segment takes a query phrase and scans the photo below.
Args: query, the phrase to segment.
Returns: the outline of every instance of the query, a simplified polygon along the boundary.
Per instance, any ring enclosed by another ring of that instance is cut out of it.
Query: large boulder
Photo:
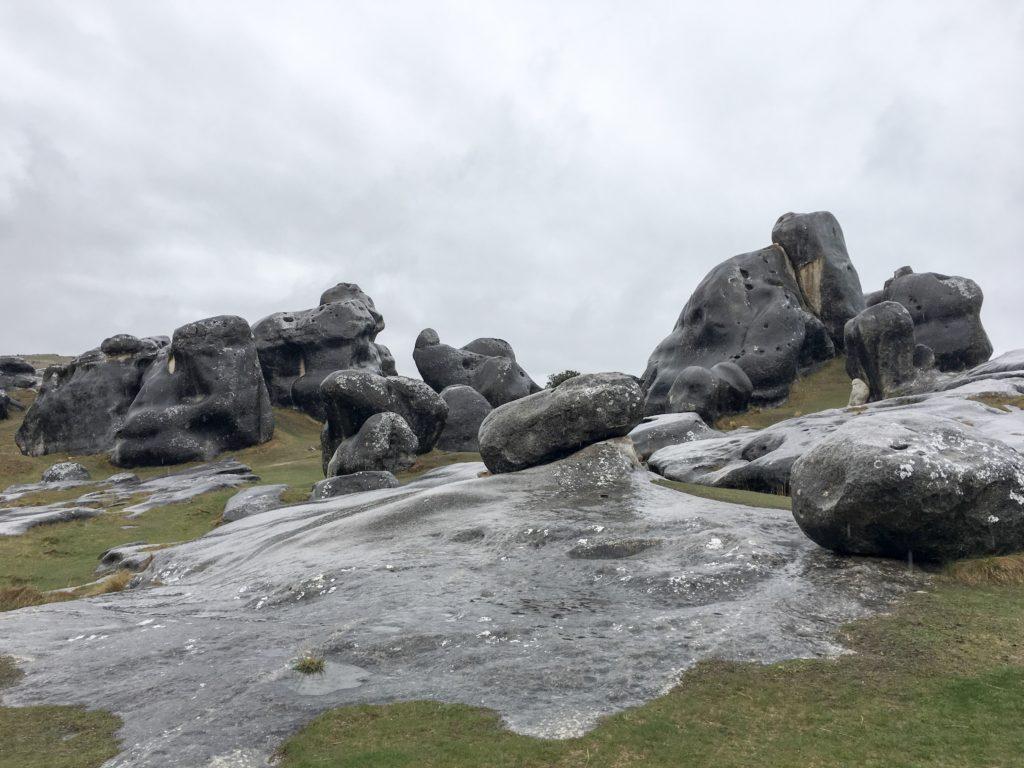
[[[364,472],[388,471],[394,473],[407,469],[415,463],[418,446],[417,437],[404,419],[395,412],[376,413],[366,420],[355,435],[341,440],[327,465],[326,472],[328,477]]]
[[[779,218],[772,229],[772,242],[783,247],[792,266],[808,307],[823,322],[836,346],[842,348],[844,341],[845,323],[865,308],[865,299],[859,276],[850,259],[842,230],[837,220],[830,212],[820,211],[812,213],[786,213]]]
[[[0,389],[33,388],[39,386],[40,380],[33,365],[19,356],[0,356]]]
[[[444,427],[449,410],[443,399],[424,382],[400,376],[381,376],[367,371],[343,370],[328,375],[321,384],[321,392],[326,414],[326,420],[321,434],[322,454],[325,472],[341,441],[357,434],[365,422],[376,414],[388,412],[400,415],[416,435],[419,453],[427,453],[433,448]]]
[[[0,389],[0,421],[9,418],[9,412],[13,402],[4,389]]]
[[[492,473],[511,472],[562,458],[592,443],[628,434],[643,417],[643,395],[634,377],[619,373],[581,374],[567,380],[554,389],[545,390],[496,408],[484,419],[479,432],[480,451],[485,464]]]
[[[321,420],[326,416],[318,386],[328,374],[337,370],[353,369],[381,373],[394,372],[394,359],[387,348],[374,342],[378,334],[384,327],[384,322],[372,299],[355,284],[341,283],[323,294],[320,305],[312,309],[272,314],[254,325],[253,330],[260,362],[271,400],[274,404],[296,407]]]
[[[505,340],[490,338],[479,338],[460,348],[441,343],[435,330],[429,328],[423,330],[416,340],[413,358],[422,379],[439,392],[450,386],[462,385],[471,387],[484,396],[492,406],[496,407],[540,391],[539,387],[517,363],[511,347]]]
[[[116,436],[110,460],[118,466],[163,465],[210,459],[223,451],[235,450],[264,442],[272,438],[274,423],[272,409],[261,371],[251,330],[245,319],[233,316],[219,316],[190,323],[176,330],[169,346],[163,348],[145,376],[143,384]]]
[[[852,420],[821,441],[794,464],[791,479],[794,518],[806,534],[820,545],[840,553],[940,561],[972,556],[1003,554],[1024,549],[1024,456],[1000,441],[986,438],[960,422],[930,415],[903,415],[896,418],[883,414]]]
[[[485,397],[471,387],[464,385],[454,385],[446,388],[439,394],[448,407],[448,414],[443,431],[438,439],[436,446],[444,451],[467,452],[479,452],[478,430],[484,419],[493,409]]]
[[[931,350],[915,343],[915,328],[909,312],[899,303],[886,301],[869,307],[847,323],[845,332],[847,372],[851,379],[859,379],[868,385],[868,400],[873,401],[910,393],[929,381],[933,358]]]
[[[53,365],[46,369],[38,396],[29,408],[15,438],[18,448],[26,455],[38,456],[53,453],[76,454],[93,454],[108,451],[114,444],[116,432],[123,424],[130,407],[141,388],[145,374],[158,356],[159,348],[155,341],[126,335],[119,335],[105,340],[98,349],[91,350],[62,365]]]
[[[664,447],[713,437],[722,434],[707,425],[698,414],[689,412],[647,416],[628,434],[640,459],[644,462],[657,451]]]
[[[906,308],[914,324],[916,341],[934,350],[936,366],[942,371],[955,371],[973,367],[988,360],[994,350],[979,317],[984,297],[981,288],[971,279],[934,273],[914,273],[910,267],[901,267],[885,284],[883,290],[868,298],[870,302],[894,301]]]
[[[767,248],[733,257],[714,268],[700,283],[681,313],[671,334],[660,343],[651,355],[643,379],[646,415],[664,413],[669,409],[669,392],[681,373],[690,366],[710,367],[730,360],[745,372],[753,387],[752,401],[771,402],[784,398],[801,369],[834,357],[835,349],[827,329],[805,304],[801,288],[783,248],[774,244]]]
[[[42,473],[41,482],[48,483],[76,481],[87,481],[91,479],[90,474],[85,466],[78,462],[70,462],[60,462],[49,467]]]
[[[753,390],[753,385],[742,368],[730,361],[713,365],[710,369],[692,365],[682,371],[669,391],[669,412],[674,413],[692,412],[698,414],[705,422],[713,424],[721,415],[743,412],[747,409]]]

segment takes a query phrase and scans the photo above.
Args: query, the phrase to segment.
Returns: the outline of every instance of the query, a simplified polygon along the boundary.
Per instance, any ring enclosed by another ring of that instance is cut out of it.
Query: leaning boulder
[[[841,227],[833,214],[825,211],[810,213],[786,213],[778,219],[772,230],[772,241],[783,248],[794,270],[805,300],[811,311],[823,322],[836,346],[842,348],[844,341],[845,323],[865,309],[865,299],[858,274],[850,259]]]
[[[378,471],[399,472],[409,468],[415,463],[418,446],[416,435],[400,415],[390,412],[375,414],[365,421],[356,434],[341,441],[327,464],[326,474],[330,477],[361,472]]]
[[[387,348],[375,343],[376,336],[384,327],[384,322],[372,299],[355,284],[341,283],[322,294],[320,305],[316,308],[292,312],[278,312],[254,324],[253,331],[261,367],[272,402],[278,405],[296,407],[321,420],[326,416],[318,386],[329,373],[339,370],[364,370],[379,374],[394,370],[394,360]]]
[[[643,414],[643,395],[635,378],[619,373],[598,373],[580,375],[567,380],[554,389],[542,391],[497,408],[484,419],[479,432],[480,450],[484,463],[492,473],[511,472],[562,458],[592,443],[627,434],[640,422]]]
[[[399,376],[384,377],[367,371],[344,370],[329,374],[321,384],[321,392],[326,414],[326,420],[321,435],[323,464],[325,471],[340,442],[357,434],[365,422],[376,414],[388,412],[399,414],[416,435],[419,453],[427,453],[433,448],[444,427],[448,413],[448,407],[438,394],[422,381]]]
[[[83,354],[66,364],[49,366],[45,371],[39,395],[29,408],[15,438],[18,447],[25,455],[38,456],[53,453],[76,454],[94,454],[110,450],[114,443],[116,432],[123,424],[131,405],[141,388],[145,374],[157,357],[159,349],[155,342],[126,335],[120,335],[104,340],[100,347]]]
[[[820,545],[840,553],[940,561],[972,556],[1004,554],[1024,549],[1024,457],[1004,443],[984,437],[958,421],[930,415],[902,415],[896,418],[882,414],[854,419],[817,444],[793,465],[791,480],[794,518],[807,535]]]
[[[753,386],[752,402],[769,402],[784,399],[800,370],[833,357],[836,351],[826,328],[808,307],[783,247],[774,246],[733,257],[714,268],[700,283],[681,313],[671,334],[662,341],[651,355],[643,378],[646,414],[665,413],[669,407],[669,393],[679,375],[690,366],[709,368],[721,362],[731,361],[744,371]]]
[[[511,346],[503,339],[485,338],[476,339],[460,349],[441,343],[435,330],[428,328],[421,332],[416,341],[413,356],[416,365],[424,381],[439,392],[450,386],[462,385],[471,387],[484,396],[492,406],[496,407],[540,391],[539,387],[518,364]]]
[[[74,481],[87,481],[91,479],[90,473],[85,466],[77,462],[61,462],[51,466],[42,473],[41,481],[45,483],[65,482]]]
[[[845,334],[847,355],[846,367],[849,378],[862,380],[868,386],[869,400],[873,401],[910,393],[920,386],[930,373],[931,351],[915,342],[914,324],[907,310],[896,302],[886,301],[869,307],[847,323]]]
[[[914,273],[910,267],[902,267],[887,281],[876,302],[894,301],[906,308],[913,320],[916,341],[934,350],[936,367],[944,371],[955,371],[973,367],[988,360],[992,353],[993,347],[981,322],[980,313],[984,297],[981,288],[971,279],[932,273]]]
[[[243,318],[232,316],[219,316],[190,323],[176,330],[169,346],[162,349],[146,375],[142,386],[117,433],[110,460],[117,466],[163,465],[211,459],[223,451],[240,449],[267,441],[273,436],[273,413],[261,372],[251,329]]]
[[[350,494],[382,489],[387,489],[399,487],[400,483],[390,471],[361,471],[350,474],[329,477],[317,482],[313,487],[309,500],[317,501]]]
[[[436,444],[441,450],[459,452],[479,452],[478,430],[484,419],[493,409],[485,397],[471,387],[464,385],[454,385],[446,388],[439,394],[448,406],[448,414],[444,428]]]

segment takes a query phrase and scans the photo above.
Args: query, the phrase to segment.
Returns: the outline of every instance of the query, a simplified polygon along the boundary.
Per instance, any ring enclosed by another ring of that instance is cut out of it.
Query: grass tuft
[[[315,656],[311,654],[306,654],[295,661],[293,665],[293,669],[298,672],[306,675],[319,674],[323,674],[325,669],[325,660],[321,657]]]
[[[992,585],[1011,586],[1019,586],[1024,585],[1024,552],[1010,555],[961,560],[951,565],[948,569],[950,576],[958,582],[972,586],[988,586]]]

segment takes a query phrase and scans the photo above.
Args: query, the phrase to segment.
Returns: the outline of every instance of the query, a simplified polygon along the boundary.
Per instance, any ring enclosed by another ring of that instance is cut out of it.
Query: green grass
[[[0,768],[96,768],[119,752],[116,734],[122,724],[119,718],[107,712],[69,706],[34,706],[30,707],[0,707]],[[17,681],[21,674],[11,658],[0,656],[0,689]]]
[[[654,480],[654,484],[703,498],[748,506],[792,510],[791,498],[788,496],[728,488],[724,488],[674,481],[662,478]]]
[[[609,768],[697,768],[867,766],[929,766],[944,767],[1021,765],[1024,743],[1024,590],[996,586],[970,587],[945,577],[933,593],[912,595],[891,615],[850,624],[843,632],[843,641],[857,653],[832,660],[794,661],[767,666],[716,661],[699,664],[670,693],[643,706],[612,716],[583,738],[555,742],[514,735],[506,730],[492,711],[467,706],[427,702],[340,708],[321,715],[281,747],[282,768],[502,767],[511,768],[590,766]]]
[[[786,401],[777,406],[764,408],[754,407],[744,413],[722,417],[715,425],[718,429],[730,430],[745,426],[760,429],[790,418],[835,408],[846,407],[849,401],[852,383],[845,369],[845,357],[839,357],[831,360],[807,375],[800,377],[793,385]]]
[[[321,657],[310,655],[305,655],[296,660],[292,668],[304,675],[323,674],[325,667],[325,660]]]

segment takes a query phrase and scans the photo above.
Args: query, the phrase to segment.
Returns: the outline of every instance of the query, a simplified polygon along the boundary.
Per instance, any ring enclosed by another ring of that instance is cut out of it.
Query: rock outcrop
[[[190,323],[176,330],[169,346],[163,348],[145,375],[143,383],[116,435],[110,461],[119,466],[163,465],[194,461],[206,461],[226,450],[235,450],[265,442],[273,435],[273,414],[261,371],[251,330],[244,319],[232,316],[219,316]]]
[[[310,501],[317,501],[355,493],[399,487],[400,483],[390,471],[361,471],[350,474],[329,477],[317,482],[313,487],[310,497]]]
[[[400,472],[412,466],[415,462],[419,444],[416,435],[400,415],[390,412],[382,412],[370,417],[362,424],[357,433],[340,441],[328,463],[326,470],[327,476],[347,475],[359,472],[379,471]]]
[[[240,491],[227,500],[222,515],[224,522],[232,522],[247,517],[284,506],[281,497],[288,487],[286,484],[273,484],[253,486]]]
[[[0,356],[0,389],[15,389],[20,388],[27,389],[39,387],[40,378],[32,364],[18,356]]]
[[[875,401],[910,393],[929,383],[933,357],[929,348],[915,344],[915,328],[909,312],[899,303],[887,301],[870,306],[846,324],[846,370],[851,379],[864,381],[868,388],[868,400]]]
[[[837,220],[830,212],[822,211],[811,213],[786,213],[778,219],[772,230],[772,242],[783,248],[793,268],[804,298],[809,308],[824,324],[837,348],[843,348],[845,323],[865,309],[865,300],[859,276],[850,259],[842,230]]]
[[[90,473],[85,466],[78,462],[60,462],[49,467],[42,473],[41,482],[46,483],[77,481],[86,481],[91,479]]]
[[[628,434],[640,421],[643,414],[643,395],[635,378],[619,373],[596,373],[573,377],[552,390],[545,390],[496,408],[484,419],[479,432],[480,451],[485,464],[492,473],[512,472],[559,459],[595,442]]]
[[[86,352],[66,364],[50,366],[46,369],[38,396],[28,409],[15,437],[19,449],[26,455],[37,456],[53,453],[76,454],[94,454],[110,450],[114,443],[117,430],[122,426],[130,407],[140,390],[146,372],[158,356],[159,348],[155,341],[126,335],[119,335],[105,340],[99,348]]]
[[[914,273],[910,267],[901,267],[885,284],[882,290],[866,298],[871,305],[887,301],[897,302],[907,309],[914,324],[916,342],[931,348],[935,355],[935,364],[942,371],[958,371],[981,364],[990,358],[993,348],[980,319],[980,312],[984,298],[981,288],[971,279],[932,273]]]
[[[453,385],[446,388],[439,394],[448,406],[448,415],[444,428],[436,444],[441,450],[459,452],[479,452],[478,433],[483,420],[493,409],[485,397],[471,387],[464,385]]]
[[[790,262],[782,246],[774,245],[767,248],[733,257],[714,268],[700,283],[681,313],[671,334],[662,341],[651,355],[643,378],[646,414],[665,413],[669,407],[669,392],[681,373],[690,366],[709,368],[721,362],[731,361],[744,371],[753,385],[753,402],[771,402],[784,398],[801,369],[834,357],[835,349],[826,326],[808,308]]]
[[[984,437],[958,421],[923,415],[903,415],[895,419],[885,414],[852,420],[821,441],[794,464],[791,482],[794,518],[807,535],[820,545],[840,553],[942,561],[971,556],[1004,554],[1024,549],[1024,457],[1004,443]]]
[[[698,366],[688,367],[679,374],[669,391],[669,412],[674,413],[694,412],[706,422],[712,425],[720,416],[746,411],[753,392],[753,385],[742,368],[730,361],[716,364],[709,369]]]
[[[438,394],[424,382],[400,376],[386,377],[365,371],[346,370],[334,372],[325,378],[320,388],[327,418],[321,436],[323,464],[326,475],[329,464],[341,442],[356,435],[368,419],[377,414],[389,412],[400,415],[416,436],[418,447],[413,450],[424,454],[433,448],[444,427],[449,409]]]
[[[280,312],[270,315],[254,325],[253,332],[261,366],[271,400],[276,405],[296,407],[321,420],[327,418],[318,387],[327,375],[337,370],[364,370],[379,374],[394,373],[394,359],[387,348],[374,342],[384,327],[384,319],[375,307],[372,299],[355,284],[341,283],[322,294],[319,307],[293,312]]]
[[[441,343],[435,330],[423,329],[416,340],[413,358],[423,380],[439,393],[449,386],[463,385],[471,387],[484,396],[492,406],[497,407],[541,390],[518,364],[511,346],[503,339],[485,338],[476,339],[460,349]]]

